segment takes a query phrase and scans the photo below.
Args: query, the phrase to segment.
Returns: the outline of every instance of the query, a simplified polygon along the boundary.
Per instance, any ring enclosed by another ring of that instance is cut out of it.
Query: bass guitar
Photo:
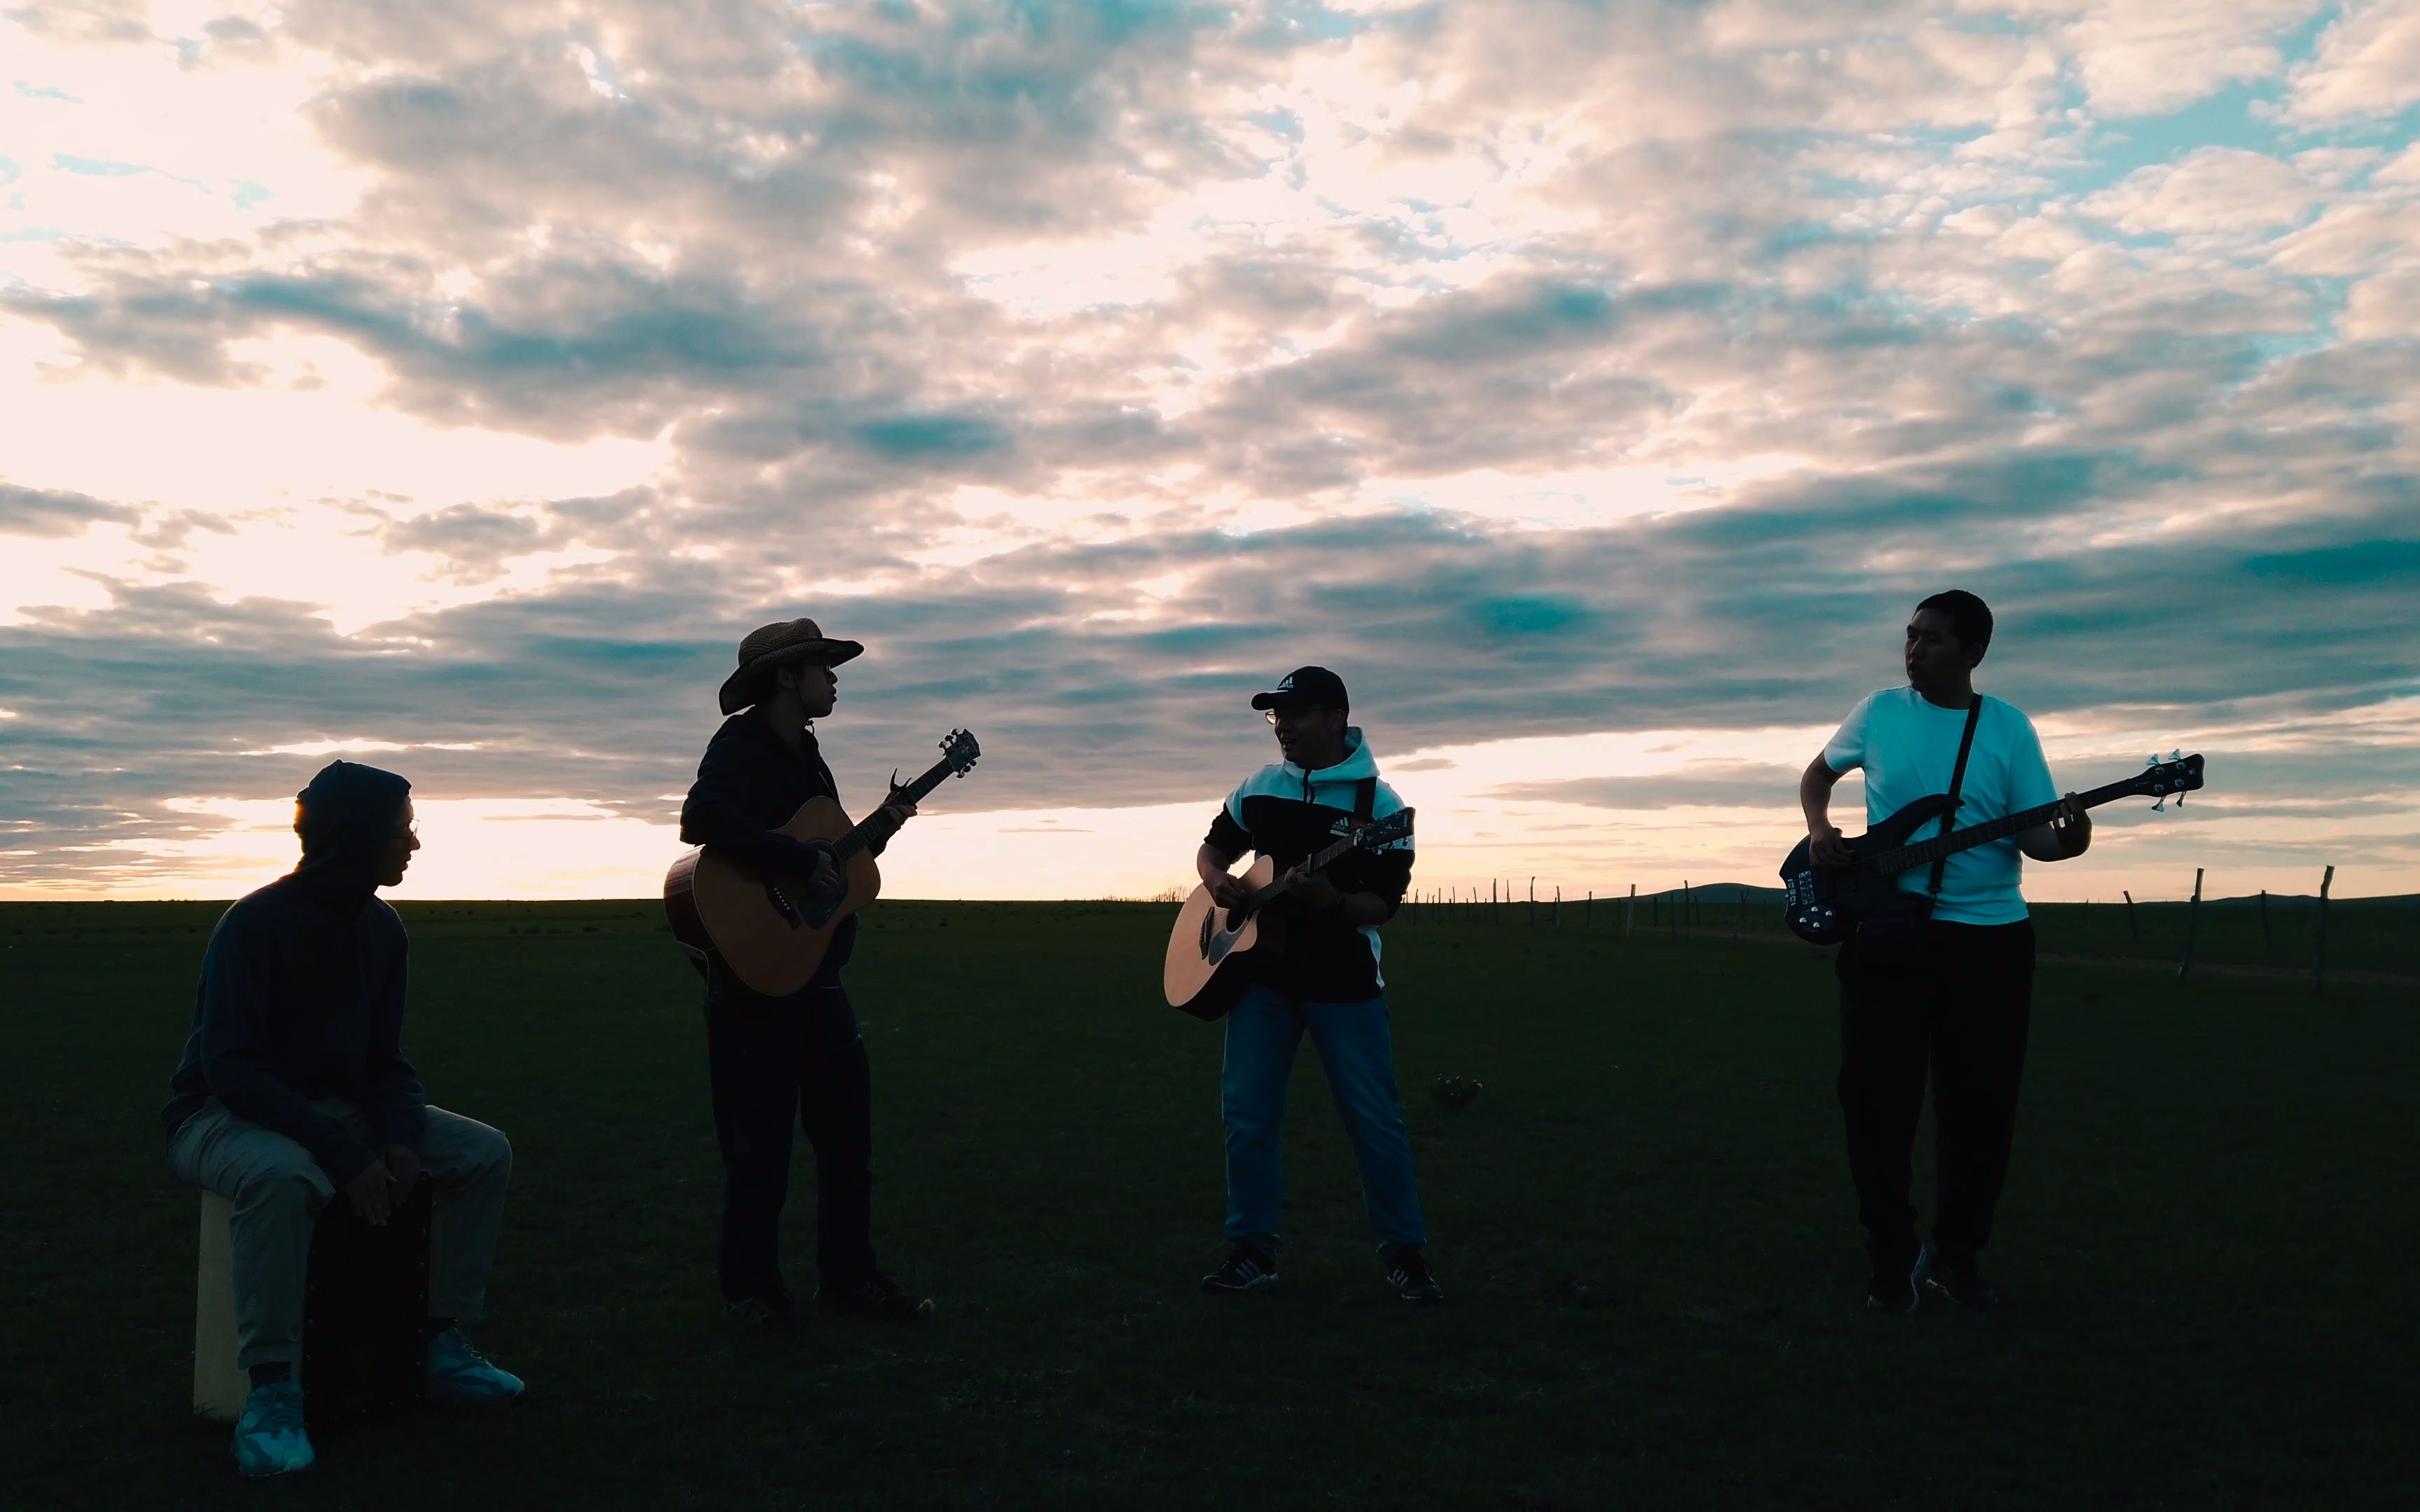
[[[1968,849],[2023,833],[2050,821],[2064,800],[2038,806],[1967,828],[1910,844],[1906,838],[1924,824],[1940,818],[1949,803],[1947,794],[1916,799],[1848,843],[1854,858],[1849,867],[1816,867],[1811,860],[1811,838],[1802,838],[1780,868],[1786,885],[1784,908],[1787,926],[1801,938],[1817,945],[1836,944],[1853,933],[1860,916],[1903,906],[1897,875]],[[2173,755],[2167,761],[2152,758],[2141,774],[2077,795],[2080,806],[2088,809],[2131,796],[2176,797],[2181,808],[2184,794],[2203,788],[2204,757]]]
[[[1375,851],[1413,834],[1415,810],[1406,808],[1385,819],[1362,824],[1330,845],[1306,858],[1294,872],[1280,877],[1273,858],[1263,856],[1239,879],[1250,893],[1242,903],[1231,909],[1219,908],[1208,885],[1198,886],[1185,903],[1170,937],[1164,963],[1163,991],[1170,1006],[1204,1020],[1217,1020],[1230,1011],[1249,984],[1248,959],[1255,949],[1270,955],[1282,950],[1282,915],[1263,919],[1262,911],[1283,893],[1288,877],[1316,874],[1355,849]]]
[[[842,919],[862,909],[878,895],[881,876],[869,847],[895,831],[896,825],[880,814],[855,825],[834,799],[821,795],[809,799],[779,831],[801,841],[828,841],[842,882],[837,891],[811,899],[803,878],[765,876],[752,868],[703,849],[690,850],[675,862],[664,880],[665,907],[675,936],[703,975],[708,954],[720,954],[733,974],[752,990],[769,996],[783,996],[806,985],[820,966]],[[939,744],[944,755],[933,766],[903,788],[893,781],[892,795],[918,802],[951,776],[963,777],[975,764],[981,749],[973,734],[961,729]]]

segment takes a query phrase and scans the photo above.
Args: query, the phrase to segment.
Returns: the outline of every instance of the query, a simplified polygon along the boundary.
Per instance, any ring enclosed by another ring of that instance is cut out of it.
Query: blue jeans
[[[1311,1002],[1256,985],[1245,995],[1227,1018],[1222,1091],[1228,1202],[1227,1235],[1275,1255],[1282,1195],[1280,1135],[1290,1075],[1301,1034],[1308,1027],[1355,1150],[1367,1208],[1382,1252],[1426,1242],[1409,1145],[1392,1066],[1388,1010],[1383,995],[1360,1002]]]

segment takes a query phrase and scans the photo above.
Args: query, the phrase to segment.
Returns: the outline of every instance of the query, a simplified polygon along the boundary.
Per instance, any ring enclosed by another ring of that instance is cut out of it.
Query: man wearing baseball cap
[[[1298,1041],[1310,1032],[1353,1146],[1388,1281],[1406,1303],[1435,1304],[1444,1297],[1422,1255],[1426,1238],[1394,1071],[1377,931],[1397,910],[1409,884],[1413,845],[1406,836],[1377,851],[1351,850],[1320,873],[1289,875],[1286,895],[1270,907],[1285,915],[1286,948],[1280,954],[1253,953],[1257,980],[1227,1017],[1222,1084],[1230,1255],[1201,1285],[1209,1293],[1247,1292],[1276,1281],[1282,1193],[1280,1143],[1286,1091]],[[1349,700],[1342,678],[1314,665],[1298,669],[1250,701],[1272,723],[1282,760],[1251,775],[1226,799],[1197,855],[1197,872],[1223,907],[1243,903],[1249,891],[1229,871],[1248,849],[1291,870],[1363,822],[1389,817],[1404,807],[1378,773],[1361,730],[1348,724]]]
[[[840,973],[851,956],[859,921],[851,915],[836,930],[822,965],[806,986],[785,998],[767,998],[743,984],[717,954],[709,957],[706,1008],[711,1095],[726,1184],[719,1253],[720,1284],[730,1318],[751,1327],[787,1319],[793,1304],[778,1262],[778,1227],[786,1195],[794,1124],[803,1124],[816,1157],[818,1303],[836,1312],[885,1319],[911,1319],[929,1315],[933,1304],[879,1273],[871,1241],[871,1095],[869,1060]],[[861,643],[825,637],[812,618],[763,625],[741,640],[737,668],[719,689],[724,721],[705,753],[682,810],[680,837],[772,876],[802,878],[811,895],[827,895],[843,883],[829,845],[801,841],[779,831],[811,797],[839,795],[810,724],[835,708],[838,665],[862,654]],[[914,814],[914,804],[895,799],[882,810],[899,824]]]

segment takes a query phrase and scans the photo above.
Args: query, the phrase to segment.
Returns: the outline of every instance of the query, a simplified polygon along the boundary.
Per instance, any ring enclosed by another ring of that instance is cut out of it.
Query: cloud
[[[1785,766],[1735,763],[1692,767],[1680,772],[1508,784],[1490,795],[1508,802],[1545,802],[1629,810],[1650,810],[1678,808],[1771,808],[1779,795],[1794,793],[1798,771]]]
[[[129,505],[108,502],[79,494],[52,492],[0,483],[0,535],[55,537],[80,534],[97,521],[134,524],[142,517],[139,511]]]
[[[2319,192],[2290,164],[2263,154],[2236,148],[2204,147],[2176,163],[2140,169],[2109,190],[2083,201],[2083,213],[2113,224],[2133,235],[2254,234],[2300,221]]]
[[[2339,326],[2349,340],[2407,340],[2420,326],[2420,270],[2407,267],[2362,281],[2350,289]]]
[[[0,220],[0,400],[93,425],[105,446],[31,446],[0,501],[11,546],[0,675],[0,796],[40,853],[12,876],[115,876],[93,845],[219,823],[188,800],[290,793],[322,753],[371,741],[446,801],[562,800],[660,840],[741,633],[797,611],[867,642],[827,734],[852,797],[967,724],[989,754],[952,800],[1017,813],[1166,810],[1211,797],[1267,754],[1244,697],[1295,663],[1339,666],[1381,753],[1453,749],[1404,778],[1499,788],[1508,801],[1665,813],[1770,792],[1761,765],[1617,777],[1526,779],[1466,747],[1614,732],[1812,730],[1885,681],[1906,605],[1953,581],[2001,608],[1993,685],[2053,724],[2272,718],[2400,750],[2414,735],[2348,733],[2411,688],[2420,362],[2411,343],[2412,149],[2387,117],[2391,12],[2350,10],[2295,65],[2312,6],[1765,4],[1371,8],[503,4],[300,4],[217,28],[174,69],[138,10],[70,39],[64,12],[17,23],[101,126],[57,149],[192,177],[217,220],[39,195],[83,218]],[[179,112],[223,122],[231,81],[280,124],[178,156]],[[1563,811],[1560,855],[1606,856],[1632,842]],[[2306,750],[2260,774],[2262,812],[2318,759]],[[2218,95],[2250,84],[2300,114],[2275,122]]]
[[[2282,34],[2320,11],[2320,0],[2169,0],[2152,7],[2123,0],[2101,0],[2065,28],[2062,39],[2072,51],[2090,102],[2098,110],[2118,116],[2142,116],[2186,107],[2228,85],[2273,77],[2285,69],[2285,58],[2277,45]]]
[[[2321,35],[2314,56],[2293,69],[2288,112],[2294,119],[2316,124],[2390,115],[2420,100],[2420,8],[2404,0],[2355,0]]]

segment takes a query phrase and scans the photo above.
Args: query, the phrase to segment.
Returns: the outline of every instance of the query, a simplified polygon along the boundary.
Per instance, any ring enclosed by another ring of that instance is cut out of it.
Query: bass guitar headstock
[[[2135,778],[2131,784],[2135,793],[2157,797],[2154,811],[2164,811],[2168,798],[2173,795],[2179,807],[2182,807],[2185,794],[2204,787],[2204,757],[2198,753],[2187,756],[2173,748],[2168,757],[2164,759],[2155,754],[2148,758],[2146,770]]]

